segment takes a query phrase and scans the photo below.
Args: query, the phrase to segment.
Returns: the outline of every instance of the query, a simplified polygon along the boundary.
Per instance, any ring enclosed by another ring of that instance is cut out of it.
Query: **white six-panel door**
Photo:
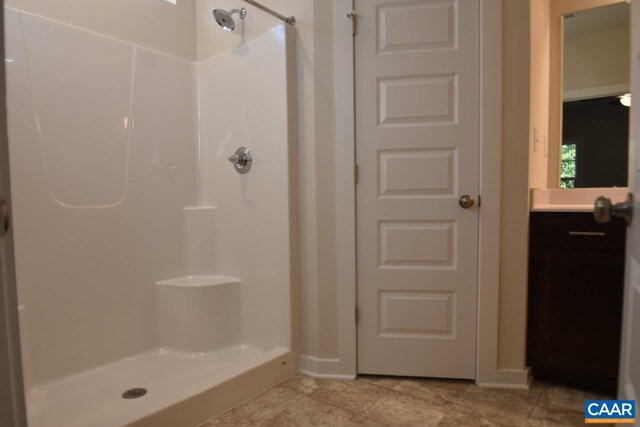
[[[479,1],[473,0],[355,0],[355,9],[358,19],[355,39],[356,63],[356,153],[359,175],[357,188],[358,344],[358,372],[372,374],[464,378],[475,378],[478,235],[479,83]],[[462,195],[472,196],[477,202],[465,210],[458,203]]]
[[[630,119],[630,133],[631,137],[630,150],[630,155],[632,167],[630,182],[634,193],[634,218],[628,235],[626,276],[624,306],[621,358],[619,378],[619,395],[620,399],[636,400],[637,405],[640,397],[640,108],[639,104],[640,98],[640,3],[636,0],[632,5],[631,27],[632,31],[632,103]],[[636,421],[640,419],[636,414]]]

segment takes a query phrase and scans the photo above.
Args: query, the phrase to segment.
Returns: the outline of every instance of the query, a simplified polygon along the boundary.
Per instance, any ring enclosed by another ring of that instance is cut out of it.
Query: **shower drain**
[[[134,388],[126,391],[122,394],[122,398],[125,399],[134,399],[139,398],[147,394],[147,390],[143,388]]]

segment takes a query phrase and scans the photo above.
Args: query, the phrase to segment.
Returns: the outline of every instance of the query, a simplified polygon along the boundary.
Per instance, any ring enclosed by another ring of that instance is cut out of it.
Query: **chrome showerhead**
[[[240,9],[235,9],[228,11],[221,9],[216,9],[213,11],[213,15],[216,21],[224,30],[229,31],[234,31],[235,27],[235,23],[232,17],[237,12],[242,21],[247,15],[247,11],[244,7]]]

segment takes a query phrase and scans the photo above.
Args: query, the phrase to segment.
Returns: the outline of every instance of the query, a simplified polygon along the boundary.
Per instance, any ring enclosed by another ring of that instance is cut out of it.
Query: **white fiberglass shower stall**
[[[241,6],[240,0],[194,0],[194,22],[212,27],[197,31],[198,50],[212,40],[202,40],[201,34],[212,35],[228,48],[210,50],[189,60],[149,46],[143,37],[128,39],[81,20],[82,12],[53,14],[56,5],[74,1],[6,1],[5,20],[8,119],[21,342],[29,425],[50,427],[144,425],[194,426],[291,376],[296,370],[295,307],[296,284],[295,211],[295,28],[245,3],[249,13],[231,34],[219,27],[211,13],[215,7]],[[160,9],[165,19],[177,6],[165,0],[129,1]],[[235,167],[245,158],[229,158],[242,146],[250,151],[250,171]]]

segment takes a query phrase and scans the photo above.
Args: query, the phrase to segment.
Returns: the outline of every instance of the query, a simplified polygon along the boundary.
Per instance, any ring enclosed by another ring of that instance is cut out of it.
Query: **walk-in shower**
[[[217,38],[194,39],[194,25],[216,26],[210,11],[234,5],[232,0],[167,3],[130,0],[125,7],[108,0],[95,0],[90,6],[70,1],[69,11],[33,0],[9,0],[5,9],[7,91],[13,215],[22,352],[30,427],[159,426],[194,426],[293,375],[297,369],[295,326],[296,296],[295,163],[295,28],[266,16],[248,15],[261,23],[238,34],[215,30]],[[127,7],[144,8],[151,17],[141,33],[131,32],[137,15]],[[109,27],[96,18],[95,7],[109,12]],[[196,47],[209,43],[208,55],[196,55]],[[180,24],[184,30],[167,37]]]

